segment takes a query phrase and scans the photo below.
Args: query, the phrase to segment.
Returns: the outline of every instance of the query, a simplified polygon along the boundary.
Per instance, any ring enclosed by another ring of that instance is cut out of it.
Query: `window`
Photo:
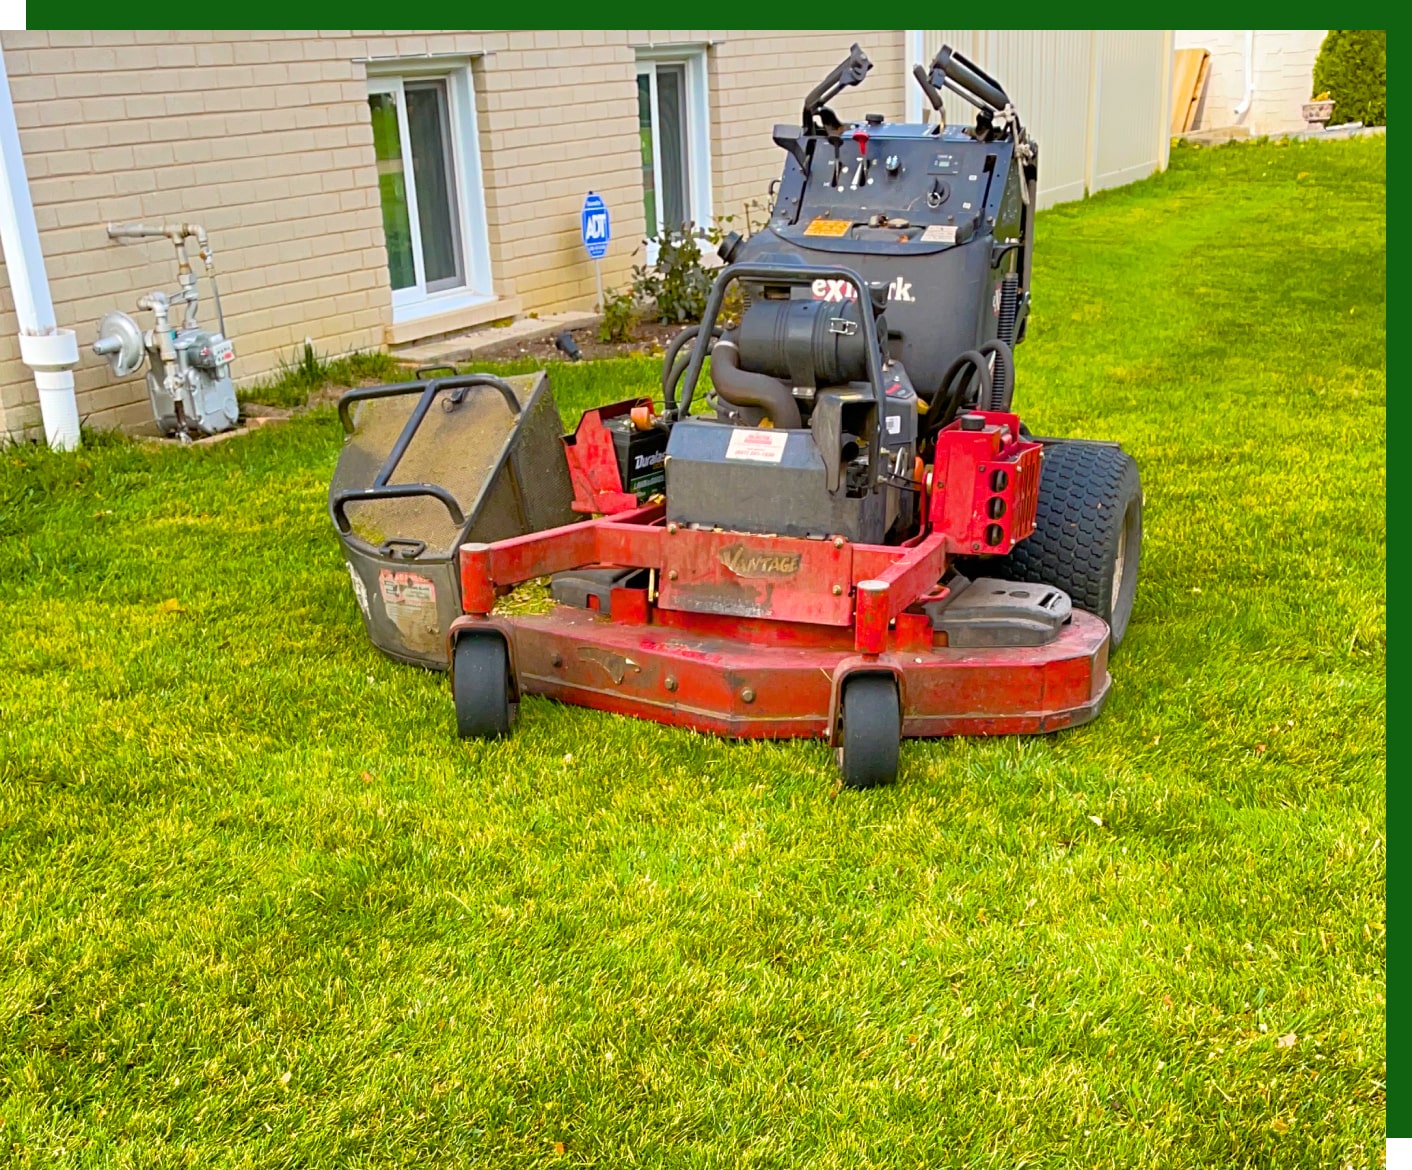
[[[469,69],[444,72],[369,77],[368,98],[393,299],[394,321],[404,321],[466,307],[493,299]]]
[[[637,69],[638,107],[645,223],[650,242],[663,233],[693,222],[698,228],[709,225],[711,215],[708,110],[704,53],[669,54],[639,53]],[[649,243],[648,263],[655,263],[656,247]]]

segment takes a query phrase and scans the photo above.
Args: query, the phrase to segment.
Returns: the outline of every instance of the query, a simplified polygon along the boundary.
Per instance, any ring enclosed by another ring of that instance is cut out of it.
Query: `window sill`
[[[394,346],[469,329],[498,320],[518,316],[522,310],[519,297],[469,296],[462,295],[439,303],[433,299],[411,309],[393,309],[394,320],[385,329],[386,344]],[[407,316],[414,311],[416,316]]]

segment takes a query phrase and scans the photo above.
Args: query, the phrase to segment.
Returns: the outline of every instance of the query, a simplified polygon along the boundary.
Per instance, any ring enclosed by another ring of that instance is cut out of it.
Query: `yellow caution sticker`
[[[821,218],[816,218],[809,223],[804,232],[805,236],[843,237],[847,235],[853,226],[851,221]]]

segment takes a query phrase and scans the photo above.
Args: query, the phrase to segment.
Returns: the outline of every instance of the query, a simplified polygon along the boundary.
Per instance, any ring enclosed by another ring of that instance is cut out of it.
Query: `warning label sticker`
[[[932,225],[925,229],[920,239],[924,242],[955,243],[957,228],[953,225]]]
[[[441,650],[443,635],[438,621],[435,584],[427,578],[411,572],[383,569],[379,571],[378,586],[386,614],[397,628],[406,649],[423,654],[432,654]]]
[[[396,572],[384,569],[379,572],[379,588],[385,604],[434,609],[436,595],[434,583],[429,579],[410,572]]]
[[[734,427],[726,452],[726,459],[779,464],[782,460],[788,440],[787,433],[762,428]]]
[[[847,235],[853,226],[851,221],[822,218],[814,218],[805,229],[804,234],[808,236],[842,237]]]

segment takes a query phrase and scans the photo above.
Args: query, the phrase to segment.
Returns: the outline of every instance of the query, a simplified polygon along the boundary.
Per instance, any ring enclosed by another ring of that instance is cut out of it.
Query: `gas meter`
[[[185,224],[156,227],[136,225],[108,225],[109,237],[115,240],[157,238],[171,239],[177,253],[179,290],[171,294],[155,290],[137,299],[137,308],[153,313],[153,326],[144,332],[132,316],[117,310],[108,313],[99,324],[93,352],[107,357],[115,377],[128,377],[148,365],[146,377],[153,413],[162,433],[186,440],[227,430],[238,422],[239,411],[231,369],[235,349],[226,335],[214,273],[214,261],[205,230],[198,225]],[[218,325],[216,332],[198,325],[196,279],[187,257],[186,240],[195,237],[212,291]],[[172,320],[177,306],[186,305],[180,327]]]

